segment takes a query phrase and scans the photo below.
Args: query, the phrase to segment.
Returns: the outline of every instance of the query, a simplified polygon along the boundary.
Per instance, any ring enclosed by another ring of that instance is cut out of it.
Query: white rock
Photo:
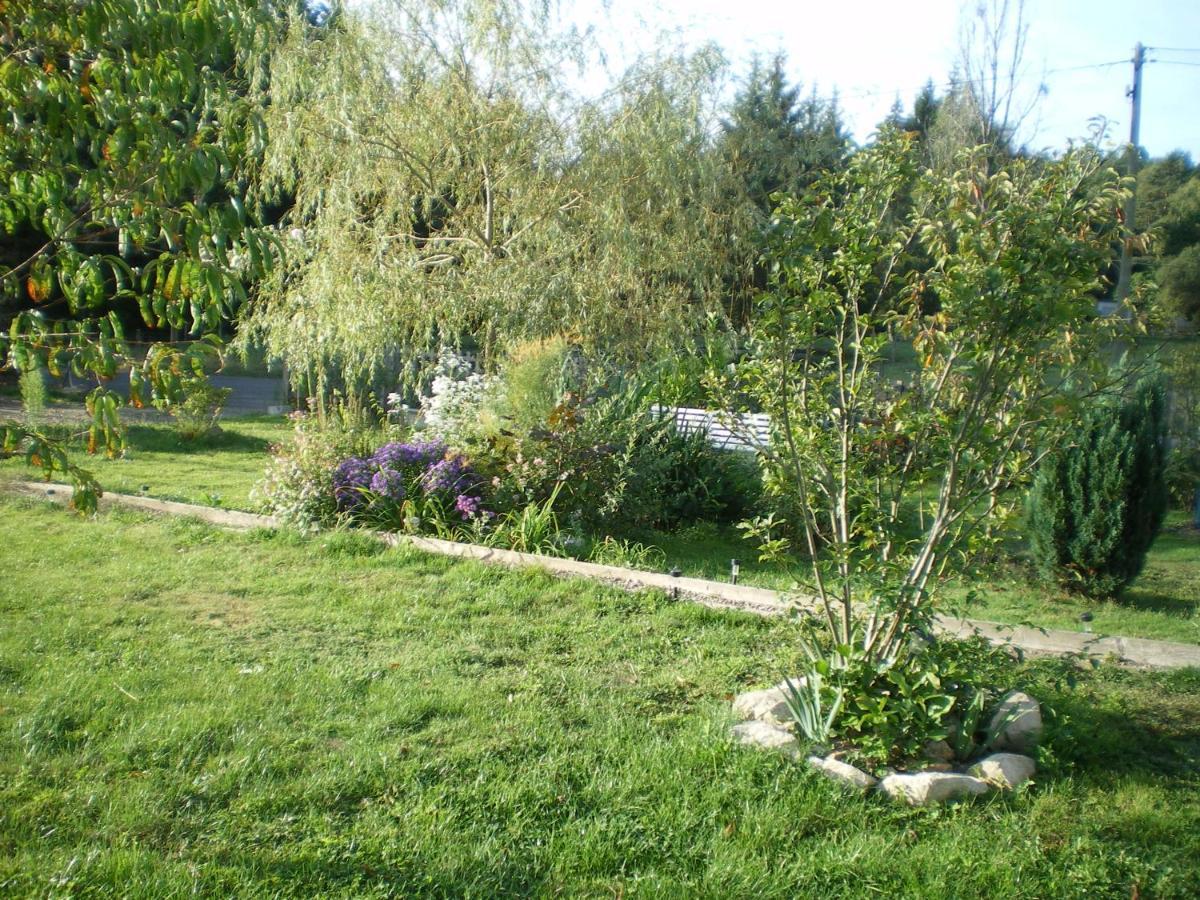
[[[1036,769],[1036,762],[1028,756],[1009,753],[995,753],[981,760],[969,769],[969,774],[1002,789],[1012,790],[1031,779]]]
[[[988,731],[992,738],[988,748],[997,751],[1008,751],[1020,754],[1027,754],[1035,750],[1040,739],[1043,727],[1039,703],[1024,692],[1013,691],[1004,697],[990,721]]]
[[[733,701],[733,713],[741,718],[757,719],[775,726],[785,726],[794,721],[786,703],[785,696],[786,681],[771,688],[739,694]],[[803,679],[797,679],[793,682],[799,685],[803,683]]]
[[[878,783],[877,779],[855,767],[839,760],[829,757],[810,756],[807,760],[810,766],[817,770],[827,777],[848,787],[862,791],[866,791]]]
[[[920,806],[983,794],[989,791],[990,787],[986,782],[973,776],[949,773],[924,772],[915,774],[891,774],[878,783],[878,789],[896,799],[902,800],[913,806]]]
[[[799,744],[790,732],[758,720],[751,720],[734,726],[732,730],[733,737],[741,744],[779,751],[794,759],[799,755]]]

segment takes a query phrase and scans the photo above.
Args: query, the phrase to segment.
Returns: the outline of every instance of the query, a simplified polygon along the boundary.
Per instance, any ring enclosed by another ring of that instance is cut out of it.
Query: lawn
[[[1189,525],[1189,517],[1174,512],[1150,551],[1143,571],[1119,599],[1100,603],[1046,586],[1035,579],[1020,540],[1010,541],[1010,558],[970,578],[951,578],[944,595],[946,606],[969,617],[1012,624],[1032,623],[1042,627],[1075,630],[1083,627],[1079,616],[1088,611],[1094,616],[1089,626],[1096,634],[1132,636],[1200,644],[1200,532]],[[676,566],[686,575],[727,581],[732,557],[740,558],[742,582],[784,591],[793,589],[810,575],[803,563],[792,566],[760,563],[755,559],[756,549],[732,530],[700,526],[675,535],[653,535],[646,538],[665,552],[668,567]]]
[[[1200,533],[1188,526],[1185,515],[1175,513],[1151,550],[1143,573],[1119,601],[1097,603],[1045,587],[1030,579],[1020,540],[1011,541],[1012,560],[980,577],[950,584],[946,600],[966,616],[1013,624],[1029,622],[1048,628],[1081,629],[1080,616],[1085,610],[1095,616],[1090,626],[1094,633],[1200,643]],[[130,425],[126,453],[118,459],[79,456],[108,490],[234,509],[256,510],[249,493],[265,471],[268,446],[288,439],[292,425],[279,416],[259,416],[223,420],[220,434],[195,442],[182,442],[169,425]],[[740,558],[742,582],[788,591],[806,574],[804,569],[757,563],[755,548],[742,540],[734,529],[700,525],[674,535],[654,534],[642,538],[665,551],[667,570],[677,565],[685,575],[722,580],[728,578],[730,558]],[[0,478],[37,478],[21,459],[0,460]]]
[[[129,425],[125,454],[114,460],[100,455],[89,457],[82,453],[82,441],[74,441],[78,462],[96,476],[106,491],[134,494],[142,493],[159,498],[234,509],[253,510],[250,491],[263,475],[270,445],[287,439],[293,429],[285,417],[261,415],[222,420],[220,433],[197,441],[182,441],[170,425],[140,424]],[[23,459],[0,460],[0,477],[36,479],[39,473],[25,465]]]
[[[6,895],[177,896],[570,895],[601,896],[1190,897],[1200,876],[1200,673],[1075,672],[1068,664],[1048,661],[1005,670],[1000,677],[1031,690],[1053,709],[1036,785],[1023,793],[952,808],[910,811],[880,797],[852,798],[795,763],[732,746],[726,737],[729,694],[771,680],[796,663],[793,624],[675,603],[659,593],[626,594],[607,587],[421,555],[341,532],[308,539],[277,532],[227,533],[187,520],[157,520],[121,511],[83,521],[56,507],[0,499],[5,578],[0,585],[0,891]]]

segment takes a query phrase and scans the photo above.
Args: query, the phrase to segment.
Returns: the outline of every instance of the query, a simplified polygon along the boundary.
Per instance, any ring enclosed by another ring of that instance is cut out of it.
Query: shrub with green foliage
[[[217,388],[205,377],[200,376],[189,380],[183,386],[181,399],[174,403],[159,405],[167,410],[173,419],[176,431],[184,441],[193,441],[204,437],[215,431],[217,421],[232,392],[231,388]]]
[[[1167,506],[1165,389],[1160,379],[1142,381],[1127,402],[1097,408],[1088,417],[1076,442],[1041,463],[1029,500],[1028,516],[1031,551],[1041,574],[1068,589],[1094,598],[1114,597],[1140,573],[1147,552],[1161,528]]]

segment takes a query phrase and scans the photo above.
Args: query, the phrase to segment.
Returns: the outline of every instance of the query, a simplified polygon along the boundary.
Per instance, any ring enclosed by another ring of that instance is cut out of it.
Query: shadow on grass
[[[128,447],[130,451],[181,454],[220,451],[243,453],[265,453],[269,448],[271,442],[265,438],[247,434],[241,431],[221,429],[207,436],[193,440],[185,440],[170,426],[131,425],[128,431]]]
[[[1125,590],[1114,602],[1121,607],[1158,613],[1180,618],[1194,618],[1200,610],[1200,599],[1191,599],[1143,588],[1134,587]]]
[[[1079,774],[1102,780],[1126,777],[1179,778],[1192,779],[1200,775],[1200,669],[1190,668],[1164,674],[1153,689],[1123,682],[1131,673],[1113,675],[1116,690],[1100,695],[1090,689],[1047,691],[1044,695],[1054,712],[1046,740],[1059,760],[1073,764]]]

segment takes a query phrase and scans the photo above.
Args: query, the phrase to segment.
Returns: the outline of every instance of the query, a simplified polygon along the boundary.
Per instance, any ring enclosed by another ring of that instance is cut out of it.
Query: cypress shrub
[[[1027,504],[1031,551],[1040,574],[1065,588],[1095,598],[1114,597],[1140,573],[1149,548],[1161,528],[1168,502],[1165,474],[1166,440],[1165,389],[1160,379],[1139,382],[1131,397],[1121,404],[1098,407],[1085,420],[1076,443],[1042,461]]]

